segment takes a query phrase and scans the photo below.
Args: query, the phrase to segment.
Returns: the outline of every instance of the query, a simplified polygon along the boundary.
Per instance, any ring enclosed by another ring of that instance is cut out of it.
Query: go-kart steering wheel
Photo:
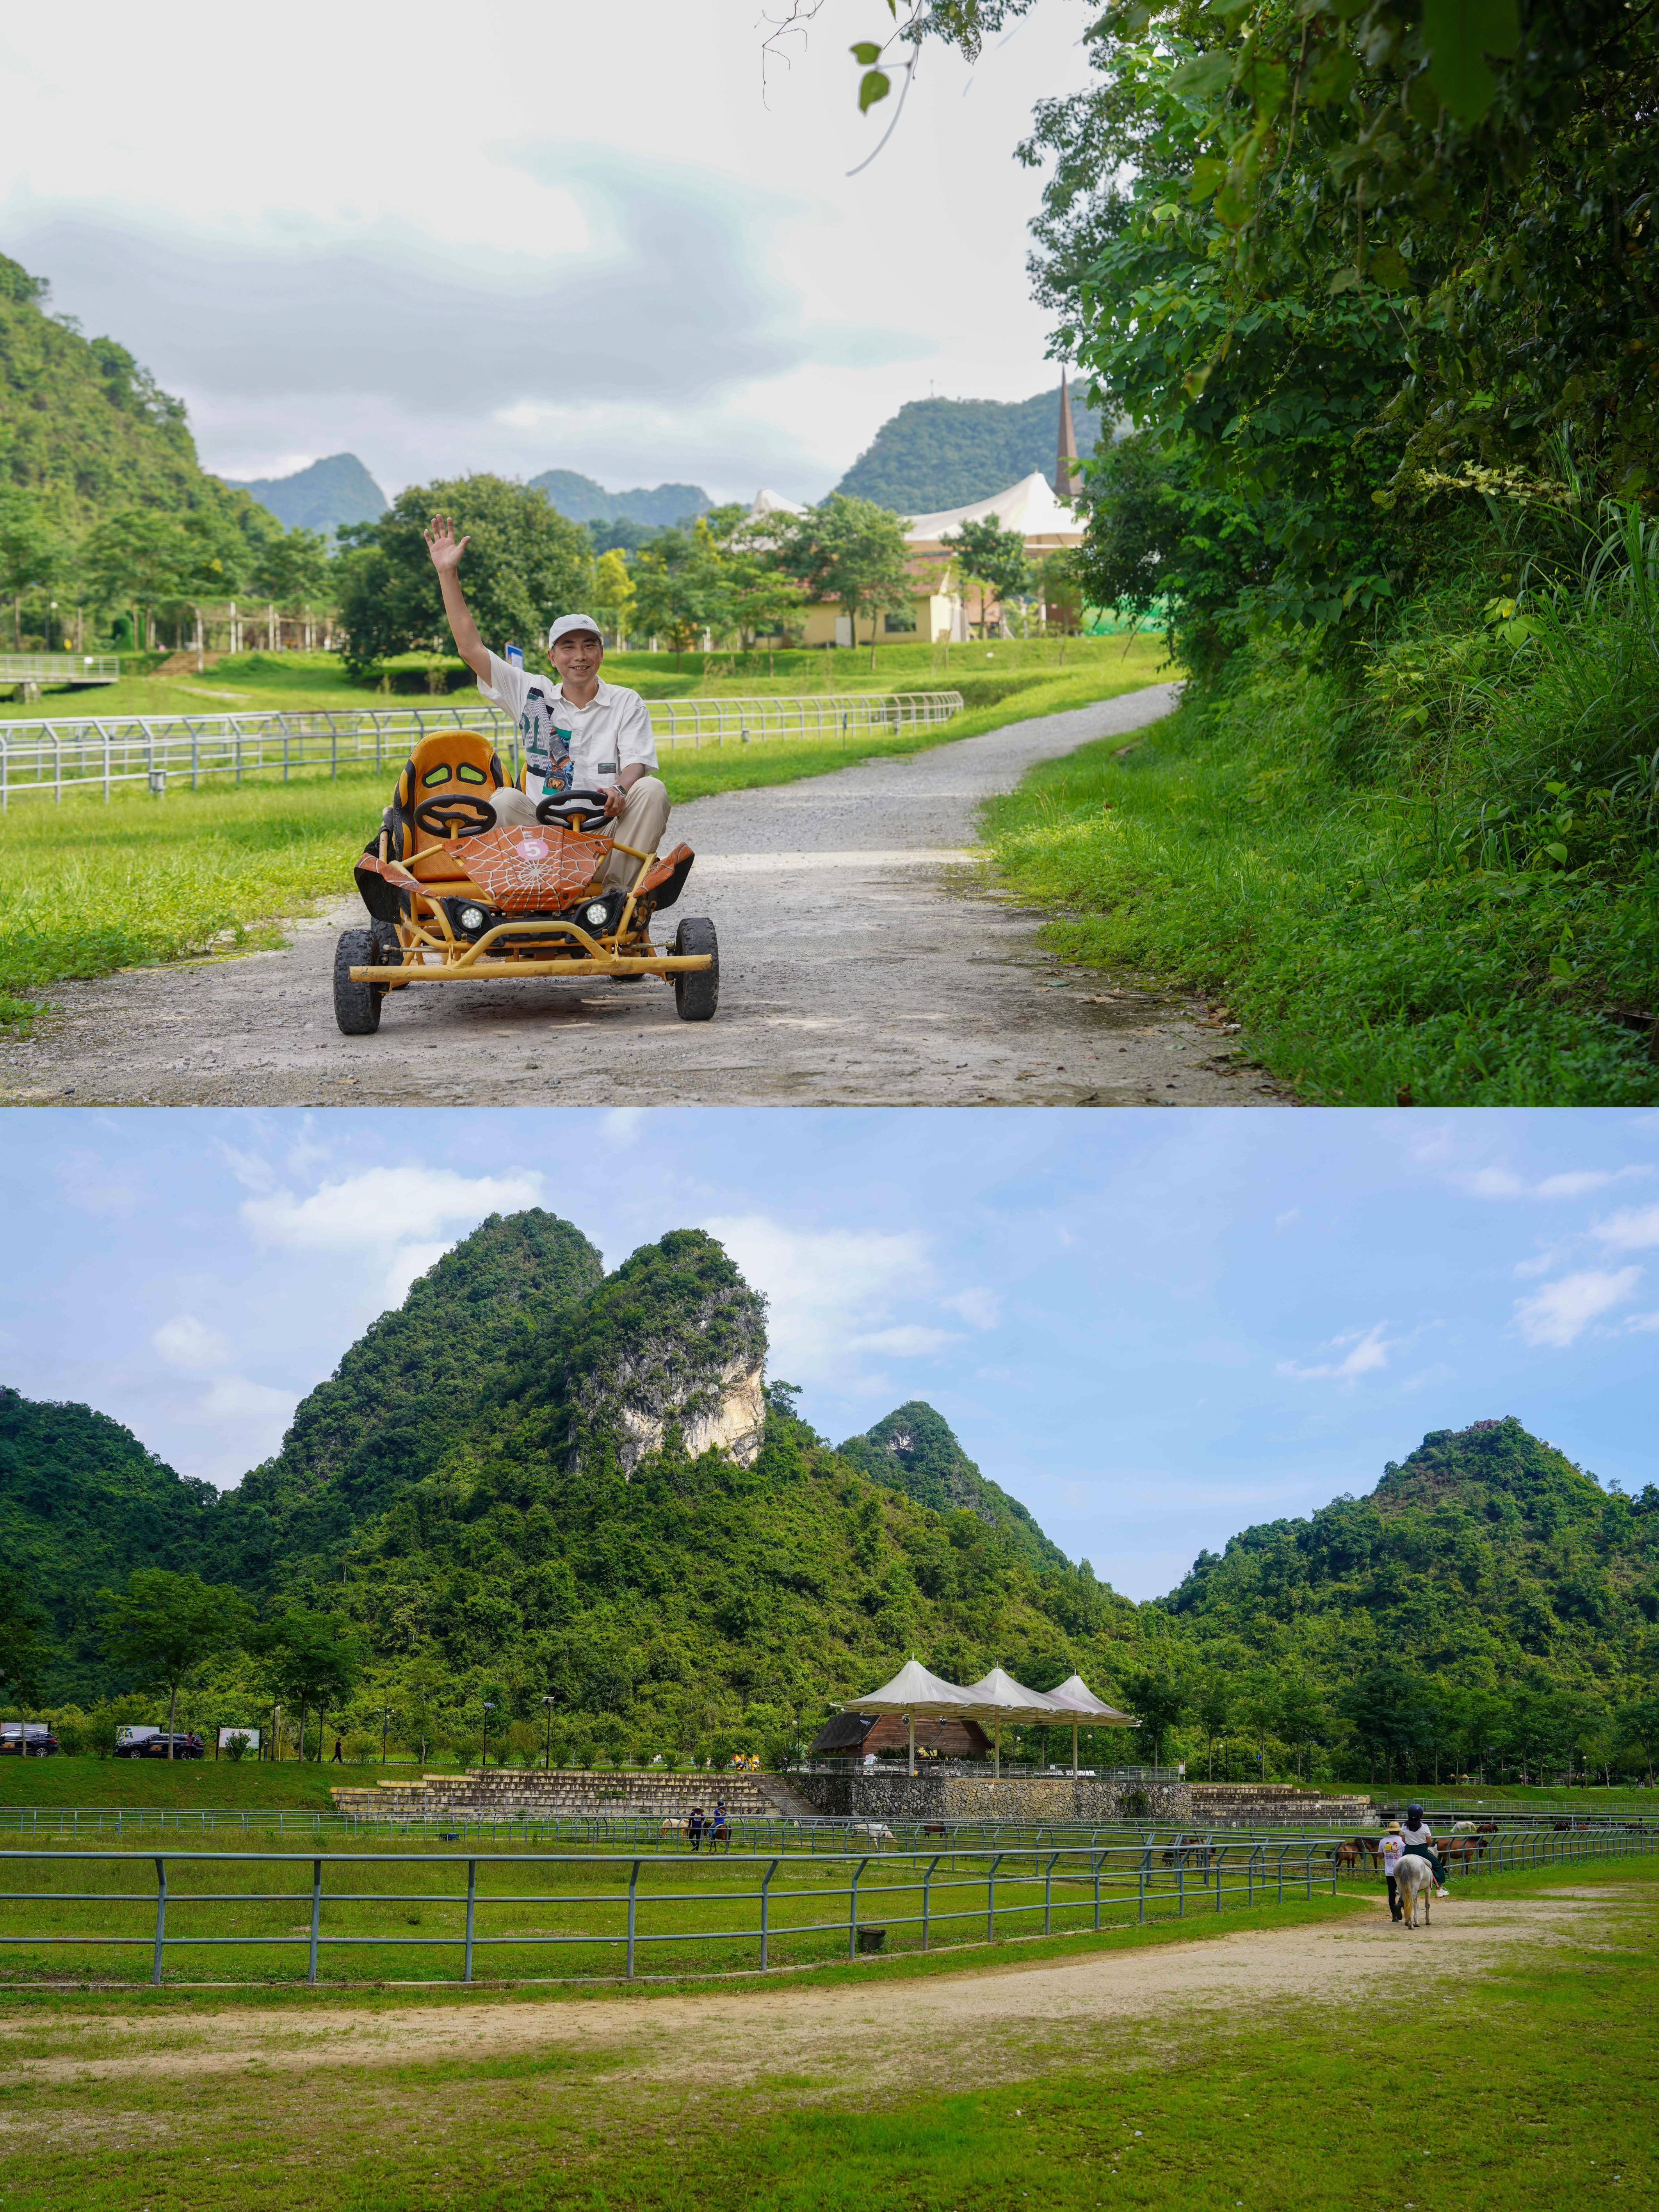
[[[413,817],[416,826],[430,835],[447,838],[453,835],[465,837],[479,835],[496,826],[496,814],[490,801],[459,792],[424,799],[415,808]]]
[[[537,805],[536,819],[544,826],[556,826],[585,834],[601,827],[608,818],[605,811],[605,794],[600,791],[580,789],[544,796]]]

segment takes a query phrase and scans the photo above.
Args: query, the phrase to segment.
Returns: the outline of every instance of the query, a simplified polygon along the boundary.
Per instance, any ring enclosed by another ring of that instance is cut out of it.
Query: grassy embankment
[[[26,995],[61,981],[204,951],[249,950],[282,941],[274,920],[349,890],[350,864],[378,816],[385,779],[362,774],[331,781],[324,770],[292,781],[169,793],[162,801],[129,791],[104,804],[92,793],[56,805],[38,798],[15,803],[0,829],[0,1020],[27,1021],[41,1002]],[[676,801],[827,773],[865,757],[906,754],[1028,717],[1074,708],[1159,680],[1162,647],[1154,639],[1066,641],[1062,667],[1058,641],[1011,641],[989,649],[952,647],[949,684],[967,679],[963,653],[980,655],[973,679],[988,695],[1018,679],[1024,687],[972,705],[951,723],[917,732],[854,734],[844,744],[790,741],[663,750],[663,775]],[[875,689],[918,689],[932,647],[883,648]],[[708,679],[688,670],[681,696],[753,690],[754,678]],[[827,688],[847,688],[855,655],[803,654],[776,659],[850,665],[830,674]],[[272,680],[260,703],[302,705],[305,671],[295,666],[295,693],[284,696]],[[781,696],[807,689],[799,670],[780,672],[769,688]]]
[[[1483,1887],[1481,1897],[1529,1901],[1570,1887],[1583,1917],[1511,1932],[1496,1963],[1471,1964],[1440,1933],[1359,1935],[1400,1950],[1397,1992],[1388,1972],[1323,1999],[1261,1987],[1217,2006],[1179,1996],[1042,2021],[1040,2006],[974,2008],[978,1963],[949,1959],[826,1969],[813,1994],[857,1984],[856,2021],[840,2009],[800,2022],[801,1984],[757,1994],[744,2013],[753,2063],[703,2063],[702,2039],[678,2005],[653,2034],[652,1995],[638,1991],[635,2028],[591,2013],[580,2038],[546,2037],[492,1998],[415,1992],[359,1998],[388,2047],[354,2061],[336,2032],[313,2057],[279,2024],[303,1995],[21,1996],[9,2000],[8,2134],[29,2152],[8,2184],[21,2212],[181,2203],[198,2212],[258,2212],[299,2198],[324,2212],[434,2212],[463,2201],[480,2212],[656,2212],[695,2200],[721,2212],[1090,2212],[1104,2204],[1210,2209],[1430,2205],[1443,2212],[1650,2198],[1656,2182],[1652,2091],[1659,2046],[1659,1867],[1639,1861]],[[440,2039],[447,2009],[465,2005],[477,2026],[473,2051],[410,2056],[413,2005]],[[1170,1942],[1198,1942],[1218,1931],[1214,1921],[1118,1937],[1127,1986]],[[216,2008],[230,2005],[248,2058],[215,2069],[207,2098],[195,2054],[211,2051]],[[1364,1907],[1328,1904],[1221,1921],[1228,1935],[1252,1923],[1284,1931]],[[908,2007],[901,1984],[921,1978],[966,2008],[937,2015]],[[1001,1956],[1002,1966],[1083,1948],[1062,1940]],[[722,2024],[732,1998],[710,1987],[706,2016]]]
[[[1518,647],[1480,632],[1448,641],[1425,628],[1377,657],[1361,688],[1309,670],[1289,648],[1242,651],[1222,684],[1189,698],[1132,750],[1103,743],[1041,768],[988,814],[989,842],[1006,882],[1058,913],[1049,939],[1062,955],[1088,964],[1126,964],[1214,993],[1244,1025],[1241,1046],[1311,1103],[1355,1105],[1635,1105],[1659,1102],[1659,844],[1643,786],[1659,703],[1659,665],[1641,619],[1605,606],[1540,618]]]

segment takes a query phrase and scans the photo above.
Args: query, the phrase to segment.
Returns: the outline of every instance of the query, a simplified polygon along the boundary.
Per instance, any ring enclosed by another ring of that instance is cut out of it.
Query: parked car
[[[48,1756],[58,1753],[60,1747],[58,1741],[46,1724],[16,1722],[0,1722],[0,1755]]]
[[[205,1754],[205,1742],[201,1735],[191,1733],[178,1733],[170,1737],[164,1730],[131,1731],[137,1741],[118,1741],[114,1756],[128,1758],[167,1759],[170,1744],[174,1759],[203,1758]]]

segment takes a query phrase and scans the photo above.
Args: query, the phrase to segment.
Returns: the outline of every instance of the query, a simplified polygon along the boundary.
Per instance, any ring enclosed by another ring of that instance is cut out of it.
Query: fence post
[[[1093,1927],[1096,1933],[1100,1929],[1100,1876],[1103,1854],[1096,1852],[1093,1868]]]
[[[994,1887],[997,1871],[1005,1853],[999,1850],[993,1857],[988,1878],[988,1901],[987,1942],[994,1942]]]
[[[769,1886],[781,1862],[781,1858],[773,1858],[763,1878],[761,1894],[761,1922],[760,1967],[763,1972],[769,1966]]]
[[[941,1855],[935,1854],[924,1876],[923,1911],[922,1918],[922,1948],[925,1952],[929,1948],[931,1889],[931,1882]]]
[[[167,1898],[167,1881],[164,1858],[158,1855],[155,1861],[158,1878],[157,1911],[153,1961],[152,1985],[160,1987],[162,1980]]]
[[[308,1959],[308,1984],[315,1985],[318,1977],[318,1952],[321,1897],[322,1863],[319,1859],[313,1861],[313,1875]]]
[[[869,1863],[867,1856],[860,1863],[853,1875],[849,1893],[849,1960],[856,1956],[857,1912],[858,1909],[858,1886],[863,1872]]]
[[[464,1981],[469,1984],[472,1981],[475,1924],[477,1859],[468,1861],[468,1878],[466,1906]]]
[[[641,1863],[636,1858],[631,1865],[628,1899],[626,1978],[635,1978],[637,1887]],[[763,1963],[764,1963],[764,1936],[763,1933]]]
[[[1046,1937],[1051,1931],[1051,1900],[1053,1869],[1059,1854],[1056,1850],[1050,1856],[1045,1871],[1044,1932]]]

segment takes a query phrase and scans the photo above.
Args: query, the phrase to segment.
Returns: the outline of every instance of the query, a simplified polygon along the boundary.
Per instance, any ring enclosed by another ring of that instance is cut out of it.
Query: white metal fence
[[[118,682],[121,672],[118,657],[63,653],[0,653],[0,688],[23,683],[79,684],[100,684]]]
[[[216,716],[81,717],[0,722],[0,812],[15,798],[109,794],[117,785],[146,784],[159,797],[173,784],[196,789],[211,779],[247,780],[367,769],[394,774],[417,739],[447,729],[476,729],[489,738],[520,771],[517,732],[502,712],[480,702],[465,708],[436,704],[392,710],[324,709]],[[651,702],[648,709],[659,749],[793,740],[844,744],[848,737],[939,725],[963,710],[962,694],[943,690],[901,694],[828,694],[793,697],[703,697]]]

